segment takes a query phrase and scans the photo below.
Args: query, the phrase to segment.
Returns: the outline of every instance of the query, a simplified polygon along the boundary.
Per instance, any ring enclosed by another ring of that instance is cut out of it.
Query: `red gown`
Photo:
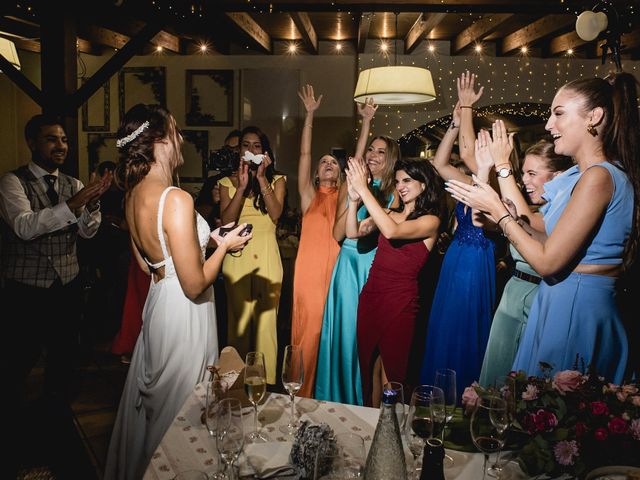
[[[359,297],[357,321],[357,337],[358,351],[361,373],[363,398],[366,406],[371,402],[373,365],[377,355],[381,357],[388,380],[405,383],[409,356],[416,317],[419,308],[418,295],[418,275],[429,256],[429,250],[422,240],[389,240],[380,233],[378,241],[378,248],[369,273],[368,279]]]

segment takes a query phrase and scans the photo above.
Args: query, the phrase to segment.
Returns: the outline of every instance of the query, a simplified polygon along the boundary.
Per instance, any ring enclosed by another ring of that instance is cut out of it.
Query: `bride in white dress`
[[[184,162],[180,150],[182,138],[170,113],[160,106],[138,104],[127,112],[118,132],[119,164],[117,171],[117,183],[126,190],[126,217],[138,263],[153,276],[143,312],[143,326],[134,350],[109,447],[104,479],[141,479],[151,457],[177,413],[196,384],[204,379],[207,365],[215,363],[218,353],[215,307],[212,285],[217,276],[226,253],[241,250],[252,235],[241,236],[242,224],[221,238],[217,229],[212,234],[206,221],[195,212],[193,199],[189,193],[172,186],[176,170]],[[205,262],[205,249],[211,237],[218,246],[214,252]]]

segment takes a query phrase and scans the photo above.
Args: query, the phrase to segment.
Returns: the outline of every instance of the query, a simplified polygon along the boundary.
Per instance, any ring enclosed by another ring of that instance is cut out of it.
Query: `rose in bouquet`
[[[553,477],[565,473],[575,477],[581,477],[594,468],[609,465],[625,465],[640,466],[640,391],[637,385],[616,385],[608,383],[594,373],[585,374],[574,370],[562,371],[550,376],[551,365],[540,363],[544,374],[540,377],[526,376],[524,372],[511,372],[510,377],[511,381],[499,391],[491,388],[485,389],[475,384],[464,392],[463,403],[471,404],[475,397],[489,394],[508,395],[513,399],[513,429],[520,434],[518,461],[522,469],[529,475],[547,474]]]

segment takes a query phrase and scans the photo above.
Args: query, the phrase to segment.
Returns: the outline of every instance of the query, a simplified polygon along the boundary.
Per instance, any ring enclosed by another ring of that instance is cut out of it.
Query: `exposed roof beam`
[[[296,11],[319,12],[349,11],[353,13],[368,12],[392,12],[400,10],[405,11],[421,12],[426,11],[444,13],[530,13],[539,14],[566,13],[566,6],[561,2],[555,2],[535,0],[484,0],[423,0],[342,0],[338,2],[330,2],[323,0],[253,0],[249,3],[245,0],[222,0],[216,3],[216,7],[221,11],[230,12],[247,12],[262,11],[275,13]]]
[[[549,55],[554,56],[565,52],[570,49],[574,49],[578,47],[587,43],[579,37],[575,31],[572,31],[565,34],[556,37],[550,40],[549,45]]]
[[[0,31],[19,37],[27,39],[40,38],[40,31],[39,26],[31,22],[27,23],[18,20],[14,18],[9,18],[5,17],[0,19]]]
[[[116,49],[121,49],[127,44],[130,39],[130,37],[119,33],[112,30],[94,25],[88,25],[80,23],[78,26],[78,36],[94,43]]]
[[[457,35],[452,44],[452,53],[457,53],[459,52],[474,42],[481,40],[495,31],[503,24],[512,18],[515,14],[497,14],[493,15],[486,15],[481,18]]]
[[[303,12],[292,12],[290,15],[301,35],[303,43],[310,52],[314,54],[318,54],[318,40],[317,35],[308,14]]]
[[[272,53],[272,43],[270,35],[259,26],[248,13],[228,12],[225,14],[246,34],[250,37],[250,39],[262,49],[268,53]]]
[[[523,46],[527,45],[556,32],[575,22],[574,16],[560,15],[548,15],[539,19],[517,31],[505,37],[502,42],[502,54],[508,53]]]
[[[364,53],[366,43],[369,33],[371,22],[372,17],[372,13],[368,12],[363,12],[360,16],[358,20],[358,36],[357,47],[358,53]]]
[[[0,70],[25,93],[41,107],[43,104],[44,98],[41,90],[37,87],[20,71],[16,68],[2,55],[0,55]]]
[[[410,53],[420,42],[424,38],[446,18],[446,13],[430,13],[426,21],[424,12],[418,18],[405,37],[405,52]]]

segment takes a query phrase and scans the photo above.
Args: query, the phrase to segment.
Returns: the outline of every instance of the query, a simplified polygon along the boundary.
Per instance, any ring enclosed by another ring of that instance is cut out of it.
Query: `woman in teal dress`
[[[324,311],[318,359],[315,393],[316,399],[359,405],[363,403],[356,335],[358,297],[367,279],[377,246],[377,233],[358,239],[346,239],[346,214],[348,204],[346,182],[340,188],[334,231],[334,236],[342,245],[332,275]],[[371,141],[364,157],[372,177],[371,189],[380,204],[386,208],[398,201],[394,199],[394,165],[399,157],[399,148],[396,141],[388,137],[378,136]],[[363,107],[359,106],[359,111],[363,118],[362,129],[355,156],[362,158],[368,135],[371,120],[377,107],[368,101]],[[359,209],[357,217],[360,222],[369,215],[363,204]]]
[[[510,252],[515,264],[513,275],[506,284],[499,304],[494,315],[480,375],[480,384],[485,387],[495,385],[510,372],[541,278],[524,259],[514,247],[510,244]],[[512,200],[519,215],[519,220],[526,223],[531,229],[544,230],[542,214],[533,212],[529,205],[537,206],[545,203],[543,196],[545,183],[551,180],[572,166],[574,161],[569,157],[555,154],[553,143],[546,140],[541,140],[526,150],[522,167],[522,182],[528,198],[528,203],[512,175],[497,177],[501,195]],[[499,120],[493,123],[494,139],[486,132],[486,140],[478,150],[477,155],[488,155],[498,171],[503,167],[512,168],[509,159],[513,150],[512,136],[507,136],[503,121]]]

